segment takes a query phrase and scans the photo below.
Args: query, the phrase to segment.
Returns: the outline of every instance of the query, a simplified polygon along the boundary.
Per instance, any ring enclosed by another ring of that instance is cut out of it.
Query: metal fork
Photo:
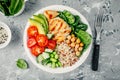
[[[103,10],[100,9],[98,13],[96,18],[95,19],[94,26],[95,30],[95,34],[94,47],[92,61],[92,70],[97,71],[98,70],[99,56],[100,44],[100,40],[101,30],[103,19]]]

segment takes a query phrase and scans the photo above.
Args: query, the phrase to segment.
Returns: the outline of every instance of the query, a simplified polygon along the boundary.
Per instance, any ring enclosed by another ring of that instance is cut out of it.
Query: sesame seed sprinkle
[[[6,28],[0,27],[0,44],[2,44],[6,42],[8,38],[8,34],[6,30],[4,29]]]

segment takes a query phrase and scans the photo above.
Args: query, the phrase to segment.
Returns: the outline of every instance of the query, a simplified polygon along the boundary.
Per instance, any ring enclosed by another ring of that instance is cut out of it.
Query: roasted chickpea
[[[70,40],[66,40],[66,43],[69,44],[70,44]]]
[[[67,39],[70,40],[71,38],[70,34],[69,36],[68,34]]]
[[[85,45],[81,42],[80,45],[82,47]]]
[[[63,36],[59,36],[57,42],[61,42],[65,39],[64,38]]]
[[[79,51],[79,48],[74,48],[75,52]]]
[[[72,33],[71,37],[75,37],[74,33],[73,35]]]
[[[75,47],[75,49],[78,49],[79,48],[79,44],[76,44]]]
[[[79,51],[82,51],[83,49],[83,47],[79,47]]]
[[[80,44],[78,43],[80,43],[80,39],[78,38],[76,41],[76,43]]]
[[[71,43],[71,47],[75,47],[75,43]]]
[[[80,56],[80,52],[78,50],[76,53],[77,58],[78,57]]]
[[[74,37],[72,37],[71,40],[71,42],[75,42],[76,38]]]

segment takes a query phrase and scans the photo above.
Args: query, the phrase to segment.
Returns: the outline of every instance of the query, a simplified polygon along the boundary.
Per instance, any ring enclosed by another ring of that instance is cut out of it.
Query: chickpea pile
[[[71,47],[72,47],[72,48],[74,51],[77,57],[78,55],[78,58],[81,54],[81,52],[83,49],[84,44],[81,42],[79,38],[75,37],[75,35],[73,33],[72,35],[68,35],[66,39],[66,43]]]

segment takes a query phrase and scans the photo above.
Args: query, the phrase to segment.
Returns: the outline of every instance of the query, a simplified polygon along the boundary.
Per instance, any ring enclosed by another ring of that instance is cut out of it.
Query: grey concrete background
[[[2,21],[6,23],[10,28],[12,32],[12,39],[10,43],[6,48],[2,49],[0,49],[0,80],[120,80],[120,35],[120,0],[29,0],[26,4],[26,6],[24,12],[20,15],[16,17],[6,17],[2,15],[0,15],[0,21]],[[94,32],[93,23],[94,23],[95,15],[99,7],[103,6],[105,11],[103,27],[102,26],[101,41],[100,59],[99,62],[99,70],[97,71],[96,72],[91,70],[91,59],[92,51],[90,54],[87,59],[80,67],[73,71],[68,73],[62,74],[53,74],[45,72],[33,65],[30,60],[27,56],[24,49],[23,44],[23,34],[27,20],[30,16],[38,10],[42,8],[50,5],[54,5],[55,4],[59,4],[68,6],[72,7],[77,10],[85,16],[89,22],[93,32]],[[16,67],[16,60],[20,58],[22,58],[26,60],[29,64],[30,68],[26,70],[22,70]]]

